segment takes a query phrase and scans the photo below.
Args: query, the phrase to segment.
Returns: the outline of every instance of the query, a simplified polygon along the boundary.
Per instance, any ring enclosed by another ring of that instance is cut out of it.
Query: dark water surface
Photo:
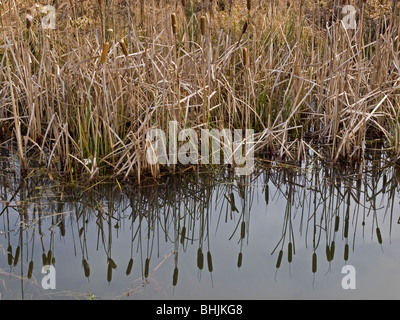
[[[101,184],[88,189],[66,186],[42,176],[33,174],[25,180],[20,179],[3,162],[0,177],[0,291],[2,299],[370,299],[400,299],[400,226],[399,193],[400,171],[398,167],[371,160],[362,171],[335,166],[314,168],[310,163],[302,168],[263,168],[251,177],[238,177],[226,175],[188,175],[171,177],[145,187],[125,186],[121,190],[116,182]],[[43,265],[54,265],[56,289],[43,289],[42,280],[45,275],[41,273]],[[356,290],[342,288],[342,279],[347,275],[341,272],[345,265],[354,266]],[[313,254],[317,261],[313,266]]]

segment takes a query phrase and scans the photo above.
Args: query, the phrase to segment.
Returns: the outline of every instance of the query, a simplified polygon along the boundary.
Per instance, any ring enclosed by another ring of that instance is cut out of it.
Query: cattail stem
[[[24,171],[27,169],[27,164],[25,160],[22,143],[22,139],[19,114],[16,101],[15,102],[13,83],[12,84],[11,74],[8,57],[7,58],[7,70],[9,82],[11,96],[11,100],[12,102],[14,119],[16,135],[18,148],[18,151],[21,164],[21,170]]]
[[[144,2],[146,1],[142,0],[140,2],[140,18],[142,29],[144,26]]]

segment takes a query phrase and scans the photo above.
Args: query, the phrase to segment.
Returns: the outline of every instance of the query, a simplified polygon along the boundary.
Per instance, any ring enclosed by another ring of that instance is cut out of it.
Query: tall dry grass
[[[297,161],[314,156],[334,161],[363,161],[366,148],[380,148],[393,161],[400,159],[399,88],[400,73],[399,54],[399,15],[397,1],[261,1],[206,1],[128,0],[56,1],[57,25],[55,30],[41,29],[40,20],[46,13],[32,1],[7,0],[0,3],[0,124],[2,139],[16,148],[23,169],[30,169],[30,159],[37,158],[47,167],[68,174],[74,180],[83,169],[93,179],[105,174],[140,177],[148,171],[157,177],[164,168],[147,163],[145,133],[153,127],[168,131],[168,121],[177,120],[180,128],[244,128],[254,129],[256,133],[256,151],[265,157]],[[347,31],[340,22],[342,4],[353,4],[357,9],[357,29]]]

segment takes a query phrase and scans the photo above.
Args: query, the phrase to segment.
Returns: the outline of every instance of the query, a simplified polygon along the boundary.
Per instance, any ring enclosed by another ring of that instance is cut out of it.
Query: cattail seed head
[[[182,6],[185,7],[186,5],[186,0],[181,0]]]
[[[201,35],[204,36],[205,36],[206,32],[206,17],[204,16],[203,15],[200,19],[200,27]]]
[[[69,22],[72,28],[73,26],[74,28],[75,24],[71,17],[69,17]]]
[[[110,39],[113,35],[114,32],[113,29],[109,28],[111,29],[107,29],[106,32],[106,40]]]
[[[32,25],[33,19],[32,15],[28,14],[26,16],[26,25],[27,29],[30,29],[31,25]]]
[[[26,23],[27,29],[30,29],[31,25],[32,25],[33,19],[32,13],[30,9],[28,9],[25,18],[26,16]]]
[[[129,55],[129,53],[126,45],[123,39],[121,39],[119,43],[123,52],[124,55],[127,56]]]
[[[175,13],[172,13],[171,16],[171,21],[173,33],[174,34],[176,35],[178,31],[177,17]]]
[[[246,69],[249,65],[249,58],[248,49],[245,47],[244,46],[242,50],[243,60],[243,64],[245,68],[246,66]]]
[[[251,0],[247,0],[247,8],[249,12],[251,9]]]
[[[104,64],[106,60],[108,53],[109,47],[109,43],[107,42],[105,43],[104,43],[102,52],[101,57],[101,64]]]
[[[246,21],[244,24],[242,31],[242,36],[247,30],[248,26],[248,22]]]

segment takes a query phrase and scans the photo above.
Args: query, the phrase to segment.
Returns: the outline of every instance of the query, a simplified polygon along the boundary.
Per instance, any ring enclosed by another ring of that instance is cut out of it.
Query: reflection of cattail
[[[213,270],[212,257],[210,251],[208,251],[207,254],[207,258],[208,268],[209,272],[212,272]]]
[[[84,269],[84,271],[85,277],[89,278],[90,274],[90,267],[86,259],[83,259],[82,262]]]
[[[61,236],[63,236],[64,238],[66,230],[65,229],[65,223],[64,219],[60,221],[59,224],[60,232]]]
[[[108,262],[110,266],[114,269],[118,268],[117,267],[117,266],[113,260],[114,259],[108,258]]]
[[[382,239],[381,232],[379,228],[376,228],[376,231],[379,244],[382,244]]]
[[[144,277],[147,278],[148,278],[149,272],[149,262],[150,262],[149,258],[146,258],[145,263],[145,268]]]
[[[12,249],[11,245],[9,245],[7,250],[8,254],[8,265],[9,263],[10,267],[13,262]]]
[[[334,230],[336,233],[339,229],[340,217],[338,216],[335,217],[335,223]]]
[[[129,261],[128,266],[126,271],[126,275],[129,275],[131,272],[133,265],[133,260],[132,257]]]
[[[246,226],[245,221],[242,221],[241,226],[241,239],[245,238],[245,232],[246,228],[245,230]]]
[[[238,256],[237,267],[240,268],[241,268],[242,262],[242,258],[243,256],[241,251]]]
[[[47,256],[47,264],[50,264],[51,262],[52,255],[52,251],[50,250],[49,249]]]
[[[349,253],[349,245],[347,244],[345,244],[344,259],[346,261],[348,261]]]
[[[334,259],[335,247],[335,241],[332,241],[331,243],[330,252],[329,261],[332,261]]]
[[[176,35],[178,31],[177,17],[175,13],[172,13],[171,15],[171,19],[173,34],[175,34]]]
[[[292,261],[293,250],[293,246],[292,242],[289,242],[288,247],[288,262],[291,263]]]
[[[203,268],[204,258],[203,253],[201,247],[199,247],[197,254],[197,265],[200,270],[204,269]]]
[[[180,241],[183,245],[184,244],[186,229],[186,227],[184,226],[181,231],[181,239]]]
[[[330,248],[328,244],[326,246],[326,256],[328,261],[330,261]]]
[[[204,36],[205,36],[206,30],[206,17],[204,16],[203,15],[200,19],[200,25],[201,35]]]
[[[344,234],[344,238],[348,238],[349,222],[349,218],[345,218],[345,223]]]
[[[125,56],[128,56],[129,53],[126,45],[123,39],[121,39],[119,43],[123,52]]]
[[[16,266],[18,264],[20,252],[20,247],[19,245],[16,249],[16,252],[14,258],[14,266]]]
[[[280,250],[277,261],[276,266],[277,269],[281,268],[280,267],[283,255],[283,250]]]
[[[110,264],[108,264],[107,271],[107,281],[110,282],[112,281],[112,268]]]
[[[101,63],[104,64],[106,60],[109,48],[109,44],[107,41],[103,46],[103,50],[101,56]]]
[[[312,256],[312,272],[315,273],[316,273],[317,269],[317,256],[315,252],[314,252]]]
[[[33,268],[33,261],[30,261],[28,269],[28,273],[27,275],[28,279],[31,279],[32,278]]]
[[[178,279],[178,268],[176,267],[174,268],[173,279],[173,286],[176,286]]]

